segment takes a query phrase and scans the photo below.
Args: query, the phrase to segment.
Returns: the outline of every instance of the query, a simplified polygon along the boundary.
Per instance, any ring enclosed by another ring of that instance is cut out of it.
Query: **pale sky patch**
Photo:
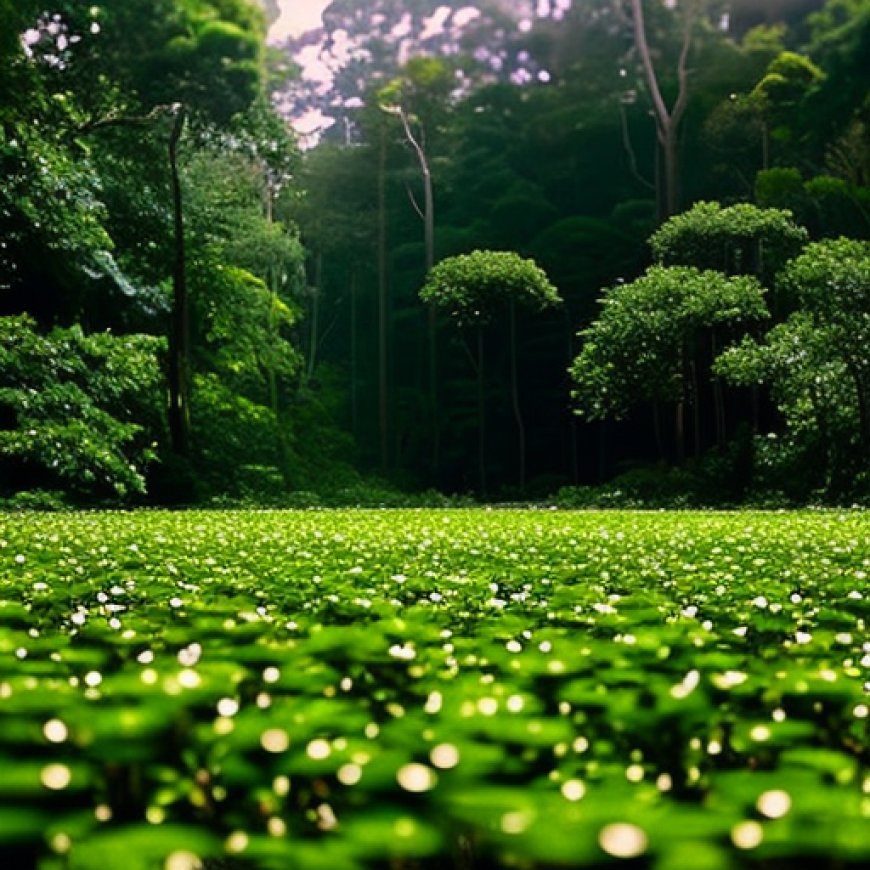
[[[412,30],[412,16],[408,13],[404,13],[401,19],[391,30],[391,35],[396,38],[401,38],[410,34]]]
[[[303,48],[295,55],[295,59],[302,69],[305,80],[319,87],[327,90],[332,84],[334,77],[333,72],[321,56],[321,48],[315,44]]]
[[[424,21],[424,28],[420,36],[421,41],[443,33],[445,24],[450,15],[451,11],[449,7],[440,5],[433,15]]]
[[[302,136],[311,136],[326,129],[335,123],[335,119],[325,115],[318,109],[310,109],[294,121],[294,127]]]
[[[466,6],[461,8],[454,14],[453,19],[455,25],[460,28],[464,27],[469,23],[482,15],[476,7],[470,6]]]
[[[319,28],[322,24],[322,13],[329,4],[330,0],[278,0],[280,15],[270,29],[268,38],[272,42],[280,42],[290,37],[296,37],[308,31]]]

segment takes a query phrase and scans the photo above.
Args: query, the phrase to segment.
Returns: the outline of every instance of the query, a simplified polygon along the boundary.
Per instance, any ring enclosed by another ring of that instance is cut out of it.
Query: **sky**
[[[280,15],[269,30],[269,40],[278,44],[289,37],[294,37],[321,26],[321,14],[332,0],[278,0]],[[316,143],[322,131],[334,122],[318,110],[309,110],[301,116],[292,118],[292,125],[302,138],[300,144],[304,147],[308,147]],[[304,77],[315,82],[325,83],[331,81],[332,74],[317,57],[318,47],[309,47],[306,56],[296,58],[303,68]]]
[[[330,0],[278,0],[278,5],[281,10],[281,15],[272,27],[269,34],[271,40],[279,41],[290,36],[295,36],[318,27],[321,23],[321,14],[325,7],[329,4]]]

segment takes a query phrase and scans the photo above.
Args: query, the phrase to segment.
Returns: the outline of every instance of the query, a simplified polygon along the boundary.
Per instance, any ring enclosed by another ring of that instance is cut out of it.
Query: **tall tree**
[[[680,463],[686,456],[687,406],[693,412],[695,452],[700,453],[699,378],[698,357],[710,346],[709,335],[713,329],[731,326],[746,329],[748,325],[769,317],[762,287],[753,277],[727,277],[723,273],[683,266],[653,266],[637,280],[606,289],[598,319],[581,332],[582,348],[571,368],[577,413],[591,420],[623,417],[640,402],[652,405],[655,436],[663,457],[658,409],[664,403],[674,407],[674,439],[676,458]]]
[[[681,16],[681,42],[676,67],[677,93],[670,107],[666,102],[649,44],[642,0],[630,0],[630,6],[634,40],[653,107],[658,141],[661,149],[661,166],[662,180],[658,200],[659,214],[661,221],[678,212],[680,199],[679,182],[679,137],[681,126],[689,100],[689,58],[692,47],[695,25],[699,15],[701,0],[684,0]],[[666,4],[671,8],[677,5],[674,1]]]
[[[870,243],[842,238],[812,243],[783,269],[778,282],[796,301],[798,309],[761,339],[747,338],[724,354],[717,364],[719,373],[734,383],[767,385],[785,424],[785,430],[777,459],[794,482],[786,485],[801,499],[819,487],[838,497],[859,495],[870,480],[870,364],[866,353],[870,337]]]
[[[501,308],[507,307],[510,327],[509,337],[511,402],[518,436],[518,482],[521,489],[526,487],[526,431],[520,404],[518,382],[516,312],[518,307],[538,311],[560,304],[562,300],[544,272],[532,261],[511,252],[475,251],[466,255],[460,255],[443,260],[430,271],[419,295],[424,301],[447,312],[460,326],[471,325],[475,327],[477,340],[476,371],[478,382],[478,457],[481,493],[488,491],[486,482],[483,328]]]
[[[174,244],[168,378],[170,435],[173,450],[182,457],[189,453],[190,411],[190,331],[182,189],[179,165],[179,148],[188,116],[201,123],[228,124],[233,116],[249,107],[260,91],[263,79],[261,47],[265,36],[263,15],[254,3],[243,0],[203,5],[190,2],[147,4],[136,0],[122,5],[98,9],[96,25],[100,38],[75,69],[79,87],[87,87],[94,76],[110,75],[117,84],[112,104],[105,104],[105,88],[93,87],[100,97],[92,100],[93,117],[83,128],[91,132],[109,126],[141,123],[168,113],[173,117],[167,141],[171,184]],[[137,50],[122,61],[122,53]]]
[[[435,131],[446,106],[453,80],[450,67],[440,59],[428,57],[414,57],[406,64],[400,76],[379,92],[377,101],[384,111],[399,118],[405,139],[412,149],[418,162],[423,189],[423,207],[419,206],[410,191],[409,195],[424,224],[424,275],[431,270],[435,262],[435,207],[431,161],[428,140]],[[428,354],[428,383],[432,444],[432,472],[437,475],[440,462],[440,430],[441,426],[438,389],[437,321],[435,306],[429,306],[427,322]]]

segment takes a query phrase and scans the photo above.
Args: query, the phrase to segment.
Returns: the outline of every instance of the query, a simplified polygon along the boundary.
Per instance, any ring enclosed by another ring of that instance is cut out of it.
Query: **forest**
[[[550,501],[567,507],[867,504],[870,488],[870,4],[864,0],[642,0],[483,0],[475,4],[429,0],[332,0],[320,29],[284,41],[266,40],[278,4],[238,0],[130,0],[113,4],[0,0],[0,502],[3,506],[252,504],[280,506]],[[320,119],[319,131],[300,131],[299,118]]]
[[[664,870],[865,870],[870,864],[870,643],[867,629],[870,526],[870,0],[303,0],[0,0],[0,866],[22,870]],[[317,5],[322,25],[287,29]]]

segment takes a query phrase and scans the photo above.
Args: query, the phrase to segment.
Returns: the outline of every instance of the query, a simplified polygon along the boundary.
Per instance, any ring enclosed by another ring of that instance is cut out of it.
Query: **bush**
[[[275,477],[283,480],[280,469],[281,459],[279,423],[270,409],[232,391],[214,374],[196,375],[191,401],[192,439],[193,446],[192,465],[206,491],[214,495],[225,494],[235,497],[250,495],[251,489],[255,489],[254,478],[264,481],[264,475],[249,469],[268,469],[269,484],[267,488],[273,488]]]
[[[0,499],[0,510],[9,511],[31,511],[52,512],[63,511],[71,508],[64,492],[58,491],[34,489],[36,490],[21,491],[7,499]]]
[[[156,457],[155,447],[161,433],[159,352],[163,342],[153,336],[139,335],[85,334],[78,325],[68,329],[56,328],[47,334],[38,333],[34,319],[24,315],[0,318],[0,461],[9,492],[36,488],[61,489],[79,500],[128,497],[145,493],[145,470]]]

